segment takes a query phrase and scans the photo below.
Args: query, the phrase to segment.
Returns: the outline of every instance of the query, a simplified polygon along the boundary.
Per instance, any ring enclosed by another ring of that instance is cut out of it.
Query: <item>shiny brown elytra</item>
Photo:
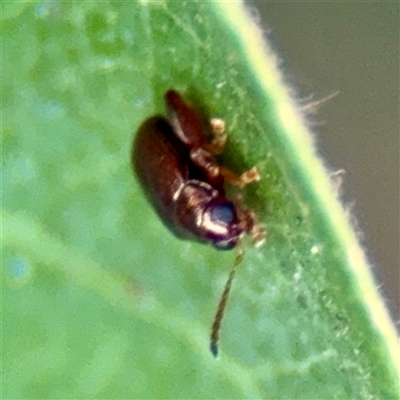
[[[213,118],[206,127],[197,111],[186,102],[177,90],[170,89],[164,94],[168,117],[158,115],[146,119],[138,129],[132,146],[132,166],[145,195],[163,222],[177,237],[211,244],[218,249],[227,250],[238,246],[244,234],[251,234],[257,244],[265,239],[263,231],[255,222],[254,214],[226,197],[225,182],[241,186],[260,179],[257,170],[253,168],[239,175],[218,163],[215,156],[223,150],[226,140],[223,120]],[[222,295],[212,328],[210,346],[212,352],[216,357],[218,350],[217,346],[219,330],[230,288],[236,269],[242,258],[242,251],[240,250]]]

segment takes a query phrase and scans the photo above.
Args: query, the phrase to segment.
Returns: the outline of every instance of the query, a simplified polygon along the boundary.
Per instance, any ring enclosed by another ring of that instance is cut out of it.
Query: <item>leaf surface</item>
[[[3,3],[3,149],[3,337],[3,398],[334,398],[389,399],[398,396],[398,377],[394,363],[395,335],[370,276],[364,257],[335,197],[328,178],[314,152],[311,139],[276,70],[275,57],[264,45],[240,4],[217,2],[81,2]],[[209,330],[218,300],[235,255],[174,238],[151,211],[131,173],[129,161],[132,136],[145,117],[164,112],[162,95],[170,87],[178,89],[207,116],[225,118],[230,141],[222,157],[224,164],[239,172],[257,164],[263,180],[246,188],[245,200],[268,228],[268,243],[261,249],[248,248],[236,278],[221,335],[220,359],[214,360],[208,349]]]

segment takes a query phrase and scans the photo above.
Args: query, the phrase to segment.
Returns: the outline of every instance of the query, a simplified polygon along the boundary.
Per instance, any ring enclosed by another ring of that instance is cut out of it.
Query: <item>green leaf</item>
[[[398,397],[397,337],[371,277],[364,256],[338,202],[328,176],[314,150],[311,137],[278,72],[275,59],[239,2],[58,2],[2,3],[3,45],[2,97],[3,177],[3,398],[337,398],[386,399]],[[268,241],[260,250],[247,245],[245,258],[237,274],[221,334],[220,356],[216,361],[208,350],[209,330],[221,292],[236,254],[173,238],[149,207],[131,173],[129,159],[132,136],[143,119],[156,113],[164,113],[163,93],[172,86],[210,116],[223,117],[230,137],[222,162],[239,172],[256,164],[263,180],[246,188],[245,200],[268,228]]]

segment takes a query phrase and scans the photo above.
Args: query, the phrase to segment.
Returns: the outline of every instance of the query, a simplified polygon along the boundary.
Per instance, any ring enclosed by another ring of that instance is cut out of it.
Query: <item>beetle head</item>
[[[224,199],[217,199],[212,200],[205,209],[203,216],[203,228],[206,232],[206,236],[216,248],[223,250],[228,250],[236,247],[240,239],[243,234],[243,230],[239,226],[235,205],[231,202]]]

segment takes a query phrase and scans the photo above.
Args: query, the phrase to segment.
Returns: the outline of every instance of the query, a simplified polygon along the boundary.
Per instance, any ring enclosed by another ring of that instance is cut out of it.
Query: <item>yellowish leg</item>
[[[218,118],[214,118],[210,120],[210,124],[211,130],[213,134],[213,139],[208,145],[204,147],[208,152],[215,155],[220,154],[223,150],[226,144],[227,140],[227,135],[225,131],[225,124],[224,120]]]
[[[227,182],[242,188],[248,184],[254,182],[260,181],[260,176],[256,167],[250,169],[241,174],[237,174],[225,167],[221,166],[219,168],[221,174]]]

